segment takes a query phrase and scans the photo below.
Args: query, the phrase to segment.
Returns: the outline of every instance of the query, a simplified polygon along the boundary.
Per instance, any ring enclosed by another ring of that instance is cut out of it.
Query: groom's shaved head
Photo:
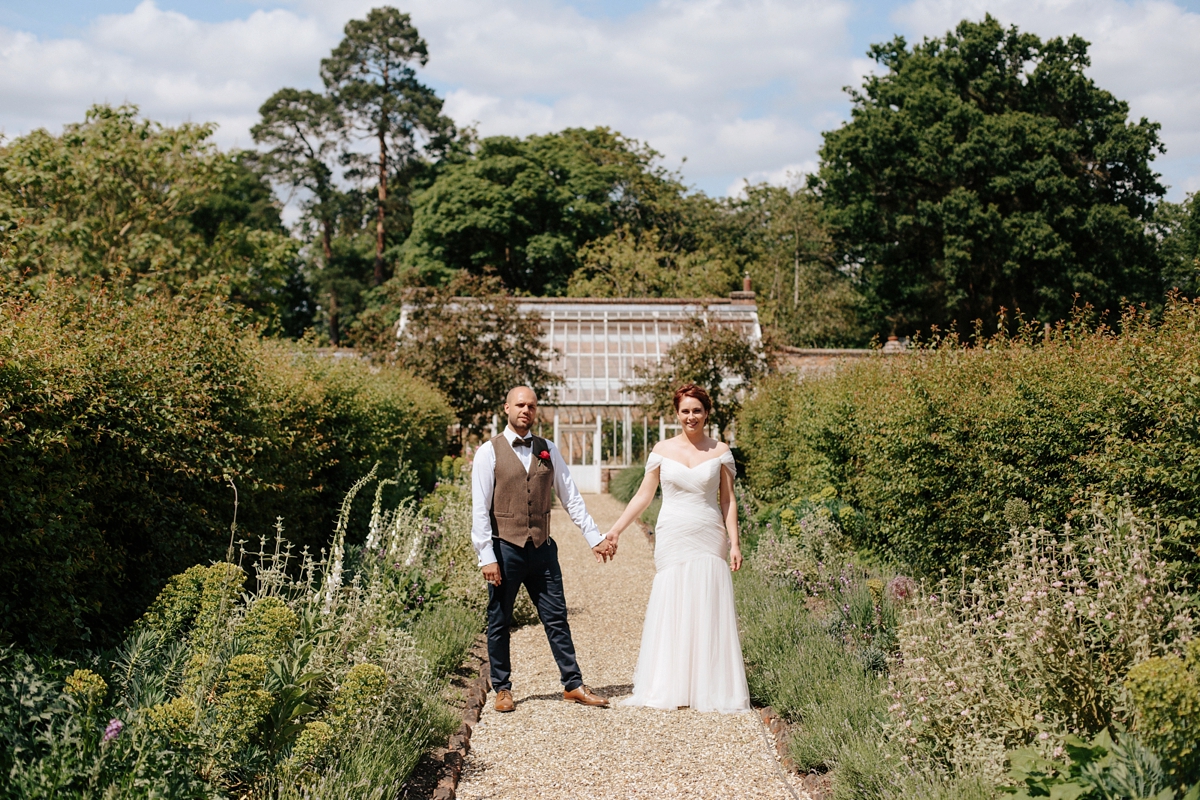
[[[519,393],[527,393],[536,403],[536,394],[530,387],[522,385],[510,389],[506,397],[505,404],[509,405],[514,403]]]

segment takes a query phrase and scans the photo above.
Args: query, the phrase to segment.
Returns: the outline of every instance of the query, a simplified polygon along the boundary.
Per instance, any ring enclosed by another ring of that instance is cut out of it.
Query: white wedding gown
[[[645,469],[659,469],[663,500],[655,531],[655,576],[647,609],[633,693],[623,704],[668,709],[686,706],[699,711],[739,712],[749,710],[749,697],[738,631],[730,569],[727,562],[729,548],[719,500],[721,469],[735,470],[731,452],[690,467],[658,454],[650,454]]]

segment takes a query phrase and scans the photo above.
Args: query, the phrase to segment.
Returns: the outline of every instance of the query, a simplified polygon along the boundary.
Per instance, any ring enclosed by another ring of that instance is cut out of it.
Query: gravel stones
[[[514,713],[497,714],[488,702],[473,733],[457,792],[458,800],[528,800],[644,798],[732,798],[792,800],[756,713],[726,715],[620,707],[615,701],[629,694],[640,643],[643,617],[654,574],[652,548],[635,525],[623,534],[616,560],[599,565],[564,511],[555,509],[550,529],[559,546],[571,627],[585,683],[614,701],[613,708],[599,709],[563,702],[557,670],[541,625],[532,625],[512,632]],[[606,494],[586,496],[588,507],[603,531],[614,522],[624,506]],[[787,775],[792,787],[800,787],[798,775]]]

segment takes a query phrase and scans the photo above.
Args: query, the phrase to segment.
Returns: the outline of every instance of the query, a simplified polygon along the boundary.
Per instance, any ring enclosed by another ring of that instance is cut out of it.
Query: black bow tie
[[[532,443],[532,437],[523,439],[521,438],[515,439],[512,443],[512,447],[531,447]]]

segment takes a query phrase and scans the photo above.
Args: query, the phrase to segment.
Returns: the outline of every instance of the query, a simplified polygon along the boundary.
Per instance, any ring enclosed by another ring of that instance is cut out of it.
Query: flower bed
[[[80,662],[39,662],[11,649],[0,653],[0,726],[9,745],[0,756],[8,794],[21,797],[112,797],[392,798],[426,749],[445,740],[462,722],[441,698],[447,674],[457,666],[482,627],[481,596],[469,543],[469,494],[462,485],[446,483],[421,507],[408,502],[385,512],[380,499],[389,482],[379,480],[364,546],[346,546],[349,509],[365,478],[347,494],[329,554],[294,553],[281,533],[235,560],[194,567],[172,578],[113,655],[96,654]]]

